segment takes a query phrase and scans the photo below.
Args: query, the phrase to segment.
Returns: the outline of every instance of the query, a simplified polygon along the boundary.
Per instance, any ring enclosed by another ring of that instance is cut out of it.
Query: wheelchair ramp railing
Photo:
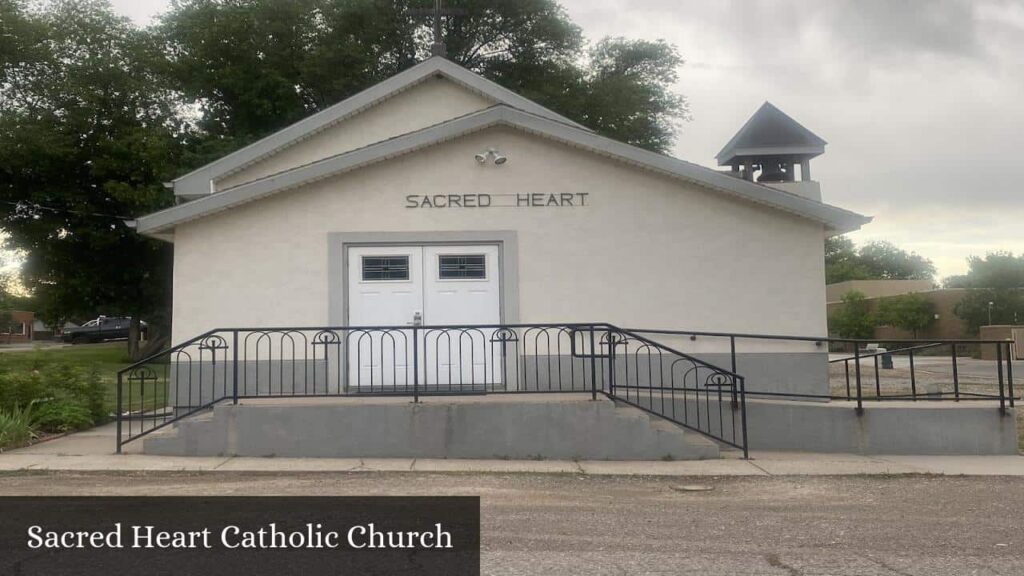
[[[531,324],[282,328],[237,328],[212,330],[120,370],[117,393],[117,448],[222,402],[237,402],[241,399],[350,396],[407,396],[417,402],[421,396],[481,394],[560,393],[602,394],[706,435],[727,445],[745,449],[746,442],[742,379],[732,373],[605,323]]]
[[[601,335],[602,389],[613,400],[630,405],[704,435],[723,444],[743,451],[744,457],[748,455],[745,381],[744,377],[626,329],[609,326]]]

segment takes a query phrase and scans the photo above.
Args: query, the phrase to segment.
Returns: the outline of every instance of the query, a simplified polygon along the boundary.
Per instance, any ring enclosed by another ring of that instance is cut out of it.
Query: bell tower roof
[[[823,153],[826,141],[815,134],[773,105],[766,101],[751,117],[715,157],[719,166],[741,164],[741,159],[774,156],[784,156],[800,160],[807,160]]]

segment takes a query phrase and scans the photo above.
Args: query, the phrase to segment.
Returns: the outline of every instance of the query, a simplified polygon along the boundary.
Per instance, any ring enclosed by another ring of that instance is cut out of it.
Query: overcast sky
[[[883,238],[934,260],[941,276],[965,272],[967,255],[1000,249],[1024,252],[1024,189],[1020,182],[1024,141],[1024,0],[601,0],[561,0],[571,16],[591,40],[610,35],[666,40],[676,45],[686,60],[677,89],[689,99],[693,120],[684,124],[673,154],[681,158],[712,166],[714,155],[763,101],[768,100],[829,142],[825,155],[812,161],[812,175],[821,182],[824,201],[876,217],[874,222],[851,236],[858,242]],[[112,0],[115,8],[143,25],[167,6],[167,0]]]

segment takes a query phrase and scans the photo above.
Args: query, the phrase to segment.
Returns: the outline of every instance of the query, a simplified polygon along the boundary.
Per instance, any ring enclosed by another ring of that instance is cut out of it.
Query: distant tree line
[[[976,334],[981,326],[992,324],[1019,324],[1024,322],[1024,254],[1017,256],[1010,252],[1001,251],[990,253],[983,257],[973,256],[968,259],[967,274],[945,278],[942,287],[967,289],[965,296],[955,305],[954,312],[966,325],[970,334]],[[895,279],[933,279],[935,270],[930,261],[918,255],[904,251],[888,243],[871,243],[857,249],[849,239],[839,237],[828,240],[826,246],[826,273],[830,283],[848,280]],[[934,322],[934,304],[921,294],[910,294],[879,299],[877,309],[873,311],[863,293],[852,291],[842,297],[843,304],[829,317],[829,331],[845,338],[873,338],[876,326],[887,325],[906,330],[916,337]]]
[[[967,323],[971,331],[977,331],[980,326],[988,324],[1021,324],[1024,320],[1024,254],[1016,256],[1010,252],[1001,251],[987,254],[983,257],[973,256],[968,259],[968,274],[946,278],[944,287],[969,289],[968,294],[956,305],[956,314]]]
[[[872,280],[879,279],[902,280],[933,280],[936,270],[934,264],[926,258],[915,253],[903,250],[891,243],[883,241],[869,242],[860,247],[855,246],[853,241],[843,236],[834,236],[826,240],[825,249],[825,261],[826,285],[851,280]]]

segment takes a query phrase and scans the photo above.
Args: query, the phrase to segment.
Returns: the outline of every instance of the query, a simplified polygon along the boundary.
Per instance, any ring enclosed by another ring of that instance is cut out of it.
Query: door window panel
[[[486,257],[482,254],[475,254],[473,255],[439,255],[439,279],[442,280],[486,279]]]
[[[409,280],[409,257],[404,256],[362,256],[362,281],[384,281]]]

